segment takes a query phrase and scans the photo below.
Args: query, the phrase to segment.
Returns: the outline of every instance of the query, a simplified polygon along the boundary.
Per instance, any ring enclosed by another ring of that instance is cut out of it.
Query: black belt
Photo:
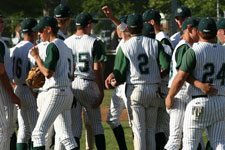
[[[208,95],[195,95],[197,96],[192,96],[192,99],[203,97],[208,97]]]

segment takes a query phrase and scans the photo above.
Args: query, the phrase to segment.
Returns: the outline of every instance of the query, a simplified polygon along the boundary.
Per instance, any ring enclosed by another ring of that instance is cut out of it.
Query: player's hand
[[[100,92],[98,100],[91,106],[94,108],[98,108],[102,103],[104,97],[104,93],[102,92]]]
[[[202,83],[200,87],[201,91],[206,94],[212,96],[217,94],[218,90],[212,87],[213,86],[215,85],[212,83]]]
[[[114,79],[114,74],[112,73],[106,78],[105,83],[105,87],[108,89],[110,89],[110,84],[111,86],[112,79]]]
[[[34,58],[38,56],[39,56],[39,50],[37,46],[33,46],[35,47],[31,48],[30,52],[31,56],[35,57]]]
[[[118,84],[116,80],[114,79],[111,80],[111,85],[114,87],[118,86]]]
[[[21,107],[21,103],[19,98],[14,94],[12,95],[11,96],[11,101],[13,104],[17,104],[19,107],[20,109]]]
[[[165,100],[166,107],[168,110],[171,109],[174,103],[174,99],[171,97],[167,96]]]
[[[112,11],[111,10],[108,6],[104,6],[103,5],[102,10],[104,13],[108,18],[112,18],[113,14],[112,16]]]

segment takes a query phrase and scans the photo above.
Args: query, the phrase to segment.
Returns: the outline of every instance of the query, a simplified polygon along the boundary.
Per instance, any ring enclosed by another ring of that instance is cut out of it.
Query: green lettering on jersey
[[[139,54],[138,57],[139,65],[139,69],[141,74],[149,74],[149,68],[147,67],[148,63],[148,56],[145,54]]]

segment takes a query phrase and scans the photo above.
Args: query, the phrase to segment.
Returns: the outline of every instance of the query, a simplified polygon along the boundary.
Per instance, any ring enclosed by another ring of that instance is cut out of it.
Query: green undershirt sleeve
[[[117,52],[117,54],[115,58],[114,68],[113,71],[115,78],[118,83],[122,83],[126,81],[126,74],[129,63],[129,61],[125,56],[123,52],[121,47],[120,47]]]
[[[50,70],[55,71],[58,59],[59,59],[59,51],[55,44],[54,43],[50,43],[47,47],[46,51],[46,55],[47,55],[44,63],[44,67]]]
[[[158,43],[158,61],[160,66],[163,71],[169,71],[170,68],[170,64],[171,58],[168,54],[166,54],[162,45],[159,41]]]
[[[185,54],[184,54],[180,68],[180,70],[181,70],[187,73],[192,73],[195,68],[196,64],[196,58],[195,53],[193,49],[189,48]]]

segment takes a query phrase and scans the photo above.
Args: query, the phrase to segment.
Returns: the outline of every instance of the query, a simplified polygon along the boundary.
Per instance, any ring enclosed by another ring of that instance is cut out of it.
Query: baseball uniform
[[[224,97],[225,99],[224,91],[225,85],[224,81],[225,53],[225,48],[219,44],[215,43],[199,42],[195,44],[194,43],[193,47],[186,52],[183,58],[180,70],[192,74],[194,78],[204,83],[214,83],[214,88],[218,89],[217,95],[213,96],[208,96],[204,94],[201,90],[190,85],[188,89],[188,94],[192,99],[187,105],[185,114],[183,132],[184,132],[183,145],[183,150],[196,149],[197,147],[205,127],[208,131],[209,139],[212,147],[217,150],[221,149],[225,149],[225,142],[224,138],[225,132],[224,124],[225,112],[225,104]],[[204,21],[204,20],[199,23]]]
[[[38,116],[37,107],[36,101],[30,90],[26,85],[26,79],[29,71],[31,67],[30,64],[28,57],[28,53],[30,49],[35,45],[28,41],[22,41],[19,43],[14,47],[10,50],[10,56],[13,61],[13,82],[17,85],[14,92],[20,98],[21,102],[21,109],[18,115],[22,115],[18,118],[19,128],[17,138],[17,143],[23,144],[28,143],[28,142],[31,137],[31,133],[35,127]]]
[[[54,121],[54,123],[56,134],[60,139],[66,149],[70,150],[78,146],[77,145],[72,135],[71,122],[71,114],[70,110],[72,103],[73,97],[71,89],[71,83],[73,71],[73,64],[72,51],[66,46],[62,40],[56,39],[48,44],[46,51],[46,58],[44,62],[44,66],[49,69],[54,71],[53,77],[46,78],[45,83],[40,94],[38,94],[37,103],[38,101],[38,109],[40,113],[38,119],[37,123],[34,130],[32,134],[32,139],[34,143],[34,147],[40,147],[45,145],[45,136],[48,130]]]
[[[181,37],[182,33],[180,32],[178,32],[174,34],[170,37],[170,40],[174,47],[175,48],[181,39]]]
[[[156,99],[156,93],[158,89],[158,84],[161,80],[157,60],[159,60],[163,70],[169,69],[169,66],[165,60],[163,65],[162,60],[163,58],[169,59],[168,58],[163,49],[162,45],[156,40],[141,36],[134,36],[129,40],[125,44],[121,46],[117,53],[113,72],[115,76],[116,82],[122,83],[126,81],[127,87],[126,95],[128,99],[131,103],[132,115],[132,131],[133,129],[135,143],[134,146],[136,150],[155,149],[155,133],[157,114],[157,109],[158,103]]]
[[[14,130],[13,125],[14,115],[14,106],[11,101],[8,93],[5,89],[1,82],[0,83],[0,106],[1,104],[0,109],[1,107],[0,114],[1,119],[0,124],[0,149],[6,149],[6,150],[10,149],[10,138]],[[5,69],[8,76],[10,79],[12,76],[12,66],[10,58],[10,55],[7,47],[3,40],[0,37],[0,63],[4,64]]]
[[[87,115],[90,120],[95,138],[99,135],[103,135],[104,131],[103,127],[101,123],[101,118],[100,107],[96,108],[93,108],[92,106],[98,98],[99,94],[99,89],[95,81],[94,82],[95,78],[93,67],[95,62],[104,62],[105,60],[104,50],[102,48],[101,44],[97,38],[92,35],[82,34],[84,35],[76,36],[78,35],[73,35],[66,39],[65,42],[68,47],[72,49],[75,60],[76,67],[75,72],[75,78],[73,82],[72,83],[72,87],[74,95],[77,101],[86,109],[87,113]]]
[[[183,125],[184,115],[187,103],[188,103],[188,98],[187,91],[188,83],[185,83],[182,88],[179,92],[175,97],[175,99],[173,107],[169,110],[168,110],[170,117],[170,126],[169,124],[170,130],[169,129],[170,132],[169,139],[165,147],[166,150],[179,150],[181,147],[182,139]],[[181,40],[177,45],[172,56],[171,68],[170,73],[170,78],[168,87],[170,88],[173,80],[177,73],[181,64],[182,58],[187,49],[188,49],[192,46],[189,43],[184,40]]]

